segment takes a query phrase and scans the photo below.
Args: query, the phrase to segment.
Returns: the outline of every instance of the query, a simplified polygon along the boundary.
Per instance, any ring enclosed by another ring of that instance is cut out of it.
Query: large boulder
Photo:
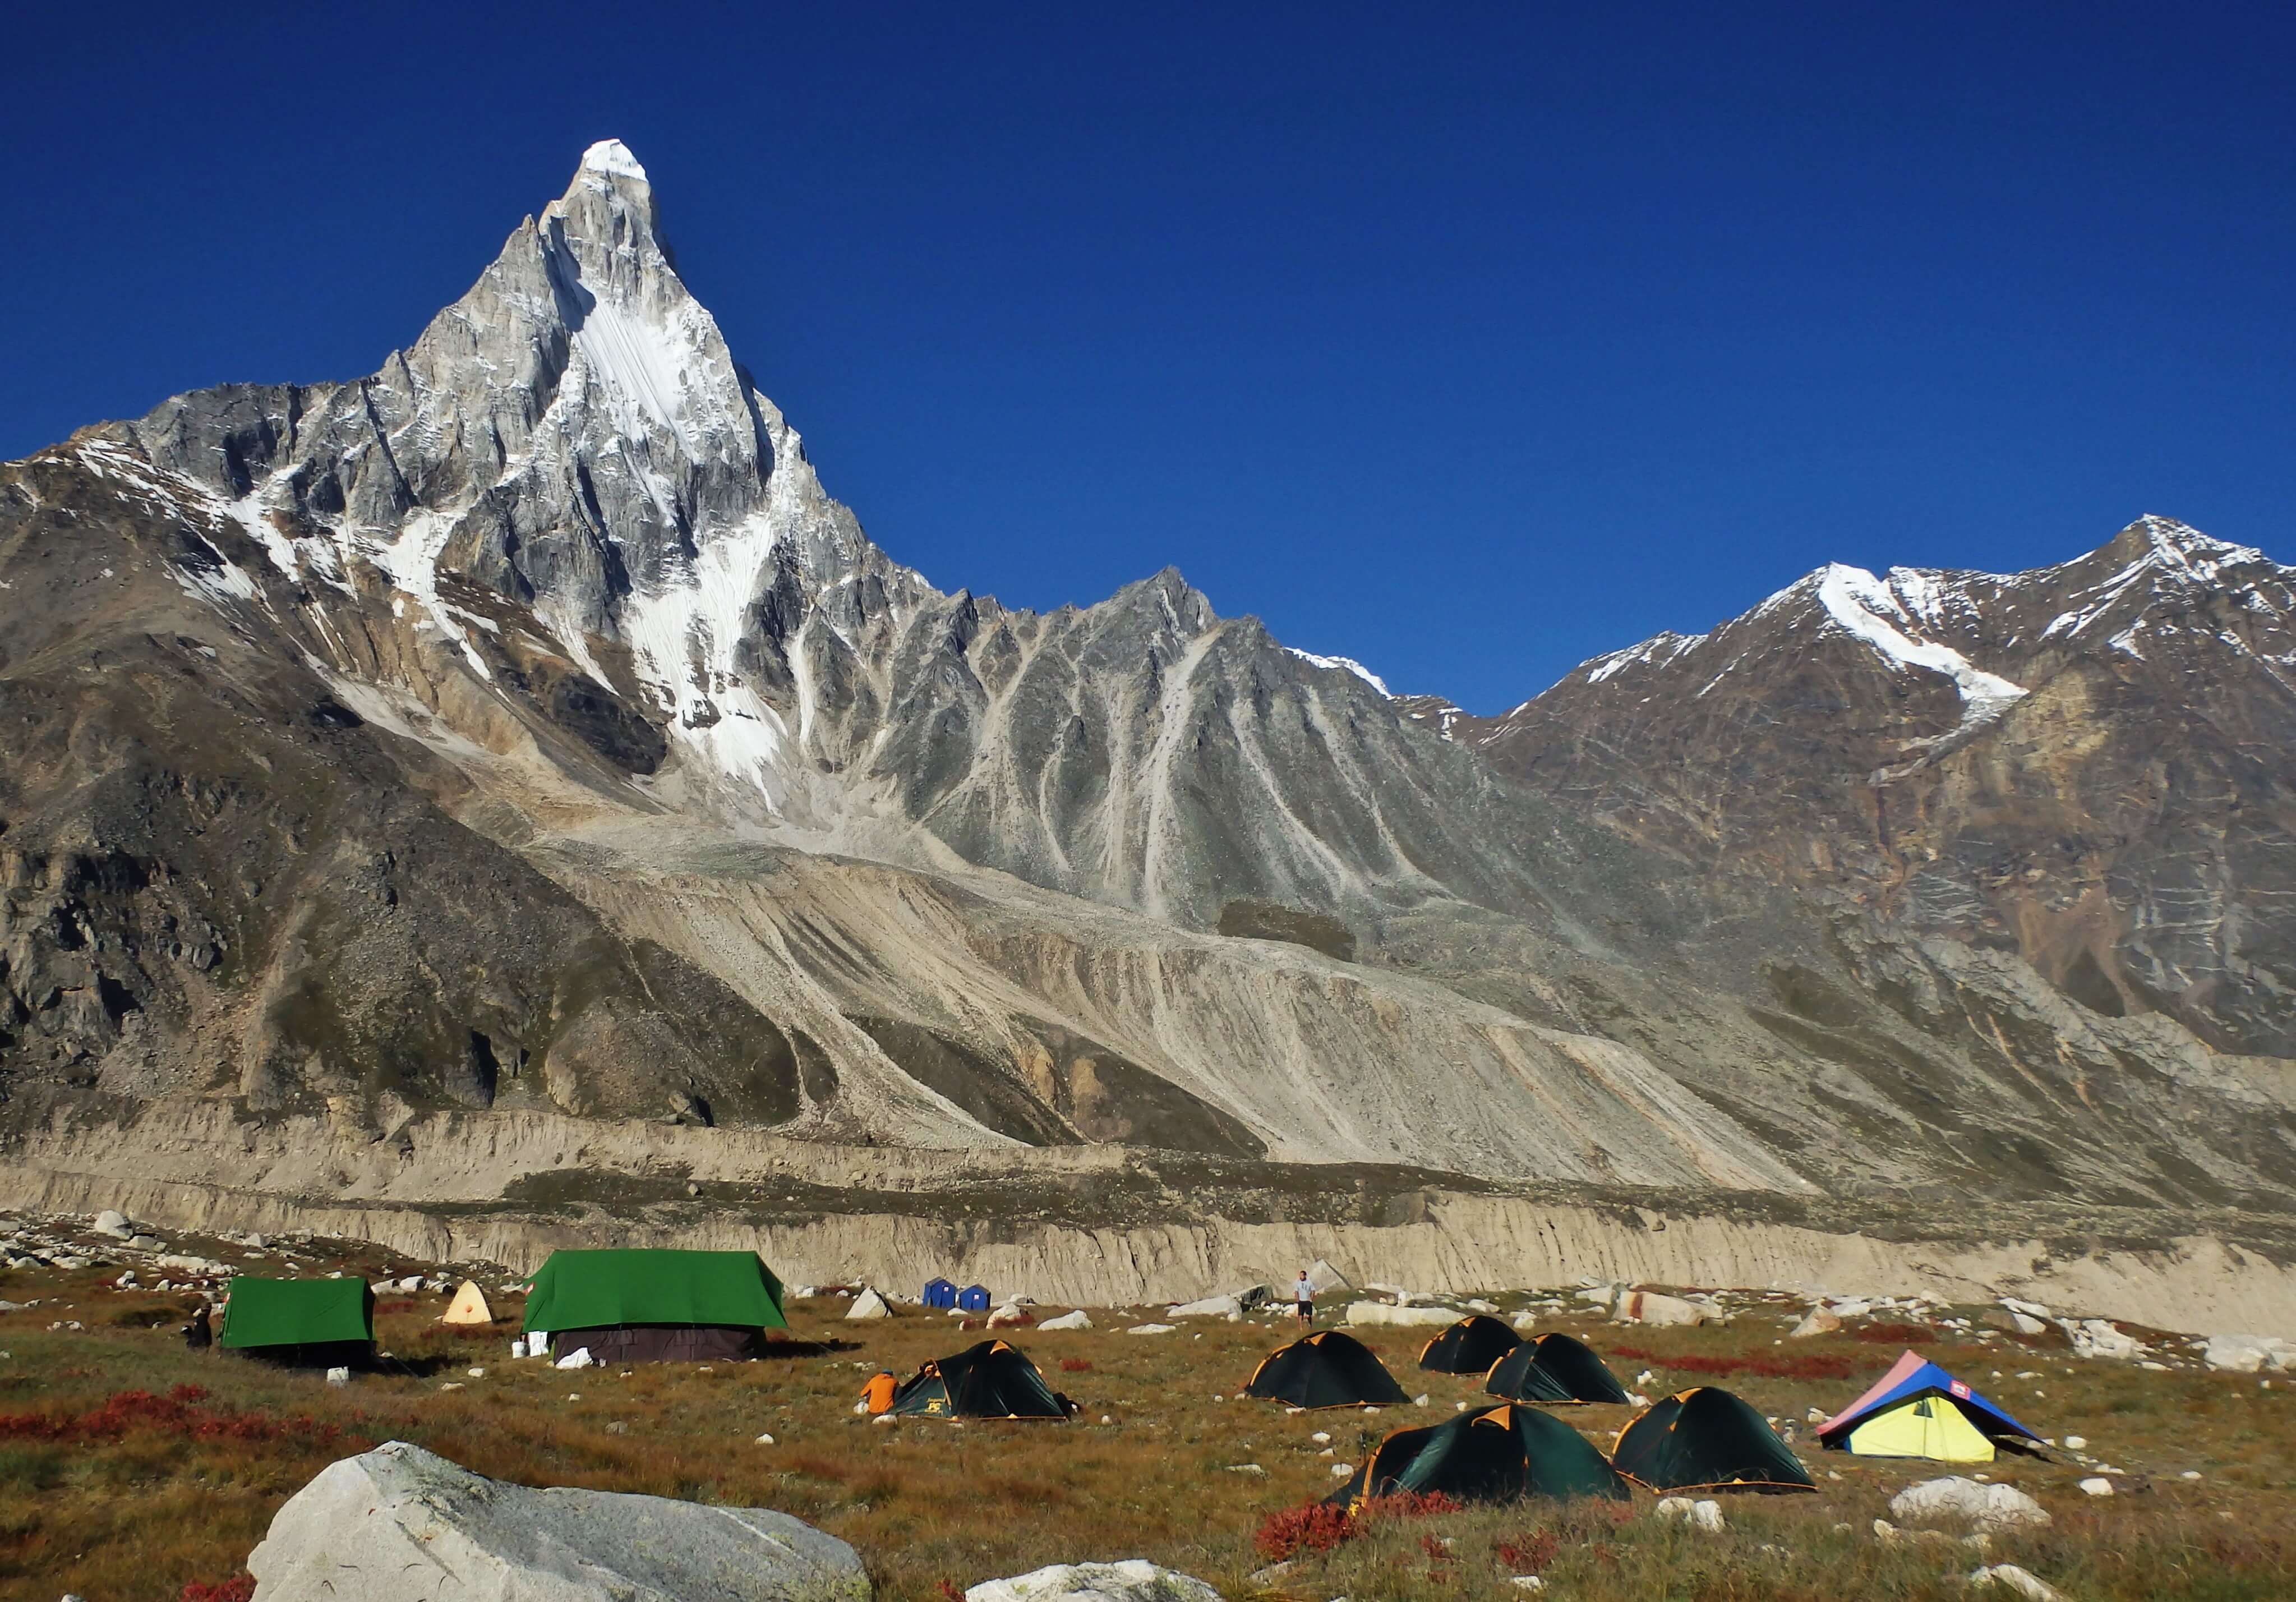
[[[666,1499],[562,1488],[533,1489],[487,1479],[416,1446],[392,1442],[329,1466],[283,1505],[249,1560],[258,1602],[355,1596],[365,1602],[869,1602],[873,1588],[851,1547],[787,1515],[766,1509],[708,1507]]]
[[[2238,1373],[2255,1373],[2264,1369],[2285,1370],[2296,1369],[2296,1343],[2275,1337],[2232,1334],[2210,1335],[2204,1349],[2204,1360],[2210,1368]]]
[[[1016,1577],[988,1581],[966,1590],[964,1602],[1222,1602],[1218,1592],[1204,1581],[1137,1558],[1111,1564],[1054,1565]]]
[[[1614,1321],[1638,1323],[1652,1326],[1687,1326],[1702,1324],[1711,1315],[1708,1310],[1684,1299],[1648,1292],[1628,1291],[1620,1296],[1612,1314]]]
[[[2052,1516],[2030,1497],[2007,1484],[1981,1483],[1964,1476],[1949,1476],[1915,1483],[1898,1494],[1889,1505],[1894,1516],[1909,1521],[1964,1519],[1982,1528],[1994,1529],[2047,1525]]]
[[[1094,1325],[1085,1310],[1078,1309],[1061,1316],[1046,1320],[1037,1327],[1043,1331],[1060,1331],[1092,1329]]]
[[[845,1317],[848,1321],[863,1321],[882,1319],[890,1316],[890,1307],[881,1294],[873,1288],[865,1288],[854,1300]]]
[[[1788,1339],[1800,1339],[1836,1332],[1842,1328],[1841,1319],[1822,1305],[1811,1310],[1788,1334]]]
[[[1458,1315],[1449,1309],[1439,1307],[1400,1307],[1381,1302],[1360,1302],[1349,1304],[1345,1322],[1352,1326],[1447,1326],[1456,1321]]]
[[[1201,1300],[1168,1307],[1166,1317],[1169,1319],[1195,1318],[1199,1317],[1239,1319],[1242,1313],[1242,1305],[1234,1295],[1222,1294]]]
[[[104,1210],[94,1215],[92,1228],[95,1232],[118,1239],[125,1240],[132,1238],[137,1233],[131,1221],[117,1210]]]
[[[2133,1360],[2141,1357],[2149,1350],[2144,1343],[2127,1335],[2104,1319],[2091,1319],[2083,1320],[2060,1319],[2060,1324],[2069,1337],[2077,1354],[2082,1357]]]

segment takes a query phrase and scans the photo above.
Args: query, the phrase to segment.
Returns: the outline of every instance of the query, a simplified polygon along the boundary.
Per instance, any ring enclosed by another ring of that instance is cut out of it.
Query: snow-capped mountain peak
[[[581,169],[644,182],[648,181],[645,170],[627,147],[619,139],[611,138],[594,143],[585,151],[579,165]]]

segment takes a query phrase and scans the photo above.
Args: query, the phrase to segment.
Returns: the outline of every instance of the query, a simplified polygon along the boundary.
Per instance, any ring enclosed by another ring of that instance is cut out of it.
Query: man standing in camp
[[[1295,1302],[1298,1321],[1303,1327],[1311,1326],[1314,1315],[1313,1304],[1314,1290],[1306,1269],[1302,1268],[1294,1286]]]

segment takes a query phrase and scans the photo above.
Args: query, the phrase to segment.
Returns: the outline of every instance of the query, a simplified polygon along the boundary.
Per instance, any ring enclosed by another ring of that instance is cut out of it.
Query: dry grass
[[[925,1598],[1053,1561],[1146,1557],[1206,1578],[1229,1597],[1431,1598],[1505,1594],[1505,1577],[1536,1561],[1554,1596],[1576,1598],[1923,1598],[1952,1596],[1979,1555],[1959,1545],[1882,1546],[1870,1531],[1892,1492],[1937,1470],[1816,1453],[1802,1425],[1797,1446],[1819,1476],[1819,1496],[1734,1499],[1718,1537],[1659,1522],[1644,1496],[1625,1514],[1529,1505],[1387,1521],[1260,1587],[1253,1535],[1270,1515],[1324,1495],[1384,1430],[1424,1422],[1479,1394],[1475,1380],[1417,1373],[1412,1364],[1424,1331],[1369,1332],[1369,1343],[1431,1408],[1299,1415],[1234,1396],[1261,1354],[1287,1337],[1289,1323],[1193,1326],[1158,1338],[1123,1335],[1127,1315],[1094,1313],[1101,1330],[1013,1337],[1086,1410],[1076,1424],[865,1424],[849,1410],[861,1384],[878,1366],[899,1372],[981,1337],[936,1314],[847,1326],[837,1301],[793,1306],[795,1343],[755,1364],[565,1372],[506,1358],[509,1331],[455,1334],[432,1323],[443,1298],[381,1315],[381,1344],[428,1375],[362,1376],[348,1389],[179,1346],[174,1298],[99,1289],[97,1272],[0,1275],[0,1297],[69,1302],[1,1317],[0,1495],[0,1598],[177,1602],[186,1584],[228,1581],[283,1500],[331,1459],[386,1438],[416,1442],[491,1476],[782,1508],[822,1525],[861,1549],[888,1598]],[[2045,1434],[2078,1434],[2129,1474],[2110,1502],[2079,1494],[2073,1464],[2005,1458],[1990,1472],[2035,1494],[2057,1517],[2046,1533],[1996,1540],[1986,1560],[2020,1562],[2079,1598],[2282,1598],[2296,1585],[2296,1399],[2254,1378],[2093,1363],[2003,1340],[1926,1348]],[[1579,1318],[1554,1320],[1611,1356],[1624,1379],[1652,1368],[1652,1395],[1730,1369],[1725,1384],[1784,1420],[1845,1402],[1892,1360],[1896,1349],[1841,1335],[1775,1346],[1790,1315],[1783,1305],[1719,1328],[1625,1331]],[[1583,1408],[1567,1416],[1606,1447],[1628,1409]],[[373,1275],[387,1266],[371,1254],[335,1260]],[[80,1319],[86,1331],[48,1333],[57,1318]],[[1333,1436],[1331,1459],[1309,1437]]]

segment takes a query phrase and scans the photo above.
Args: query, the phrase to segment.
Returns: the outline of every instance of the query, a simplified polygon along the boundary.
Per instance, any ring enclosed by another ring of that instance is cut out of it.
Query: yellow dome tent
[[[1934,1395],[1923,1395],[1874,1415],[1849,1432],[1845,1446],[1853,1455],[1921,1458],[1947,1462],[1990,1463],[1997,1455],[1993,1442],[1973,1426],[1960,1409]]]
[[[476,1280],[466,1280],[459,1288],[439,1321],[446,1324],[468,1326],[488,1325],[494,1321],[494,1316]]]

